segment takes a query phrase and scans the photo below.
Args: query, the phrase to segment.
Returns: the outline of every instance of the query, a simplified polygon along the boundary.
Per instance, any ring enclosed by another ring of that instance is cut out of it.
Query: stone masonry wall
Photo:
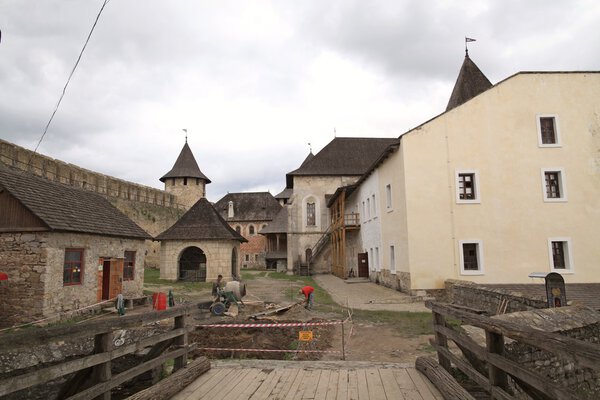
[[[388,269],[384,269],[379,271],[370,271],[370,279],[376,283],[386,287],[391,288],[398,291],[406,293],[411,293],[410,278],[410,273],[402,271],[396,271],[395,273],[391,273]]]
[[[226,282],[233,279],[232,274],[231,261],[233,248],[237,248],[237,254],[240,254],[239,241],[227,240],[179,241],[166,240],[161,242],[160,278],[175,281],[178,279],[178,264],[181,253],[187,248],[193,246],[200,248],[206,254],[206,281],[215,281],[220,273]],[[239,264],[238,262],[236,274],[239,276]]]
[[[0,139],[0,162],[19,169],[26,170],[36,175],[44,177],[50,180],[56,181],[111,197],[165,206],[186,209],[184,205],[179,205],[176,196],[159,189],[137,184],[92,171],[45,156],[32,152],[32,151]]]
[[[445,285],[447,300],[452,303],[485,311],[491,315],[495,315],[499,307],[503,300],[508,302],[505,313],[510,313],[518,311],[524,311],[536,309],[546,308],[547,304],[545,300],[528,298],[517,292],[513,292],[505,289],[482,287],[472,282],[456,280],[446,280]]]
[[[31,321],[41,319],[44,300],[44,283],[47,279],[45,266],[47,261],[47,233],[0,233],[0,271],[7,273],[10,279],[0,290],[0,328],[8,327],[13,325]]]

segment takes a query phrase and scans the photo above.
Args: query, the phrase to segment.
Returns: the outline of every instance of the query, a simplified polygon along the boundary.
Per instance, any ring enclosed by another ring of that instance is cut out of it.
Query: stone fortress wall
[[[178,197],[166,191],[130,182],[89,170],[45,156],[19,146],[0,139],[0,163],[29,172],[42,177],[103,195],[116,207],[151,235],[155,236],[167,229],[181,217],[188,207],[178,202]],[[158,268],[160,259],[160,242],[146,241],[146,254],[145,265]]]

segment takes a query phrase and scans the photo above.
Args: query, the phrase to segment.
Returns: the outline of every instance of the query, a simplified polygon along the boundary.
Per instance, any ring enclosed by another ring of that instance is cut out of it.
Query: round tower
[[[176,196],[178,204],[185,205],[188,209],[200,199],[205,197],[205,185],[211,182],[201,171],[189,146],[186,138],[186,141],[176,161],[171,170],[159,179],[165,184],[165,191]]]

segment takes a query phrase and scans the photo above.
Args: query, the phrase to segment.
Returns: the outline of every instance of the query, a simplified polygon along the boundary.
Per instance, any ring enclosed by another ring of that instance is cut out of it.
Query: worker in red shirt
[[[311,310],[313,306],[314,292],[314,288],[311,286],[305,286],[301,289],[300,289],[299,293],[304,295],[305,297],[305,308],[309,310]]]

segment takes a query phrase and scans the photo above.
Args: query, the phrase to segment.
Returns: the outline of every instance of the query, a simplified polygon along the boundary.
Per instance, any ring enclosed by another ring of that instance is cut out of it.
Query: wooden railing
[[[507,337],[553,354],[560,359],[566,359],[575,363],[579,367],[600,371],[600,345],[571,338],[563,335],[537,330],[507,321],[495,319],[472,313],[448,304],[427,301],[426,305],[433,313],[435,340],[430,341],[437,351],[439,364],[450,372],[451,364],[453,364],[487,392],[495,399],[514,399],[510,389],[508,377],[526,393],[535,399],[578,399],[577,394],[565,386],[553,382],[548,378],[504,356],[504,338]],[[481,346],[468,336],[447,323],[447,318],[458,320],[462,323],[474,326],[486,331],[486,347]],[[448,339],[455,342],[467,358],[459,357],[448,349]],[[481,368],[487,368],[487,377],[481,372]]]
[[[345,226],[360,226],[360,215],[357,213],[348,213],[350,214],[345,214],[344,218],[344,222]]]
[[[52,343],[94,338],[94,349],[92,354],[73,359],[0,380],[0,397],[24,389],[39,385],[67,375],[75,373],[73,377],[66,382],[61,390],[60,398],[77,399],[92,399],[97,398],[110,399],[111,389],[128,381],[145,372],[160,366],[168,360],[174,359],[174,371],[187,365],[187,355],[191,348],[188,344],[187,335],[190,329],[185,326],[186,318],[191,312],[192,306],[182,305],[162,311],[153,311],[140,314],[100,319],[81,324],[34,329],[8,333],[0,336],[0,354]],[[140,327],[141,325],[174,318],[173,329],[138,341],[115,348],[113,332],[117,330]],[[153,345],[148,355],[142,363],[116,375],[111,375],[111,361]],[[80,390],[86,382],[93,385]]]

